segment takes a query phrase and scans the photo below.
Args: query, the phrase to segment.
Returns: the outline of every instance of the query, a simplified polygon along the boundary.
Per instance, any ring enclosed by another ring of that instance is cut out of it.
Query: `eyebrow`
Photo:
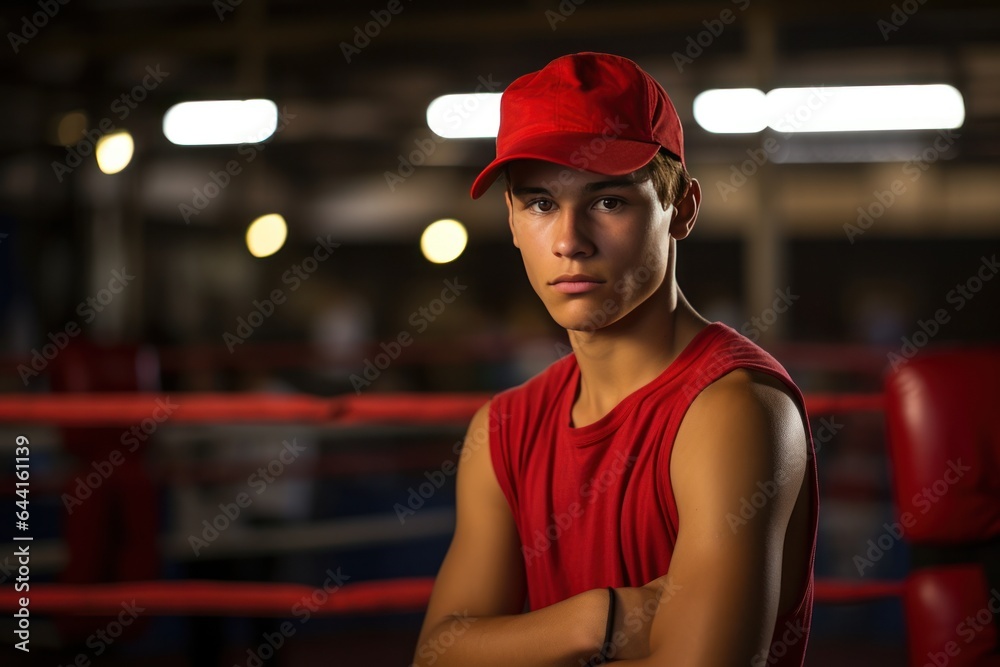
[[[616,179],[590,183],[584,186],[584,191],[591,192],[607,189],[630,187],[638,184],[634,181],[626,178]]]
[[[638,184],[634,181],[626,178],[587,183],[584,187],[585,192],[593,192],[607,189],[631,187]],[[512,189],[512,193],[517,196],[540,194],[549,195],[552,193],[546,188],[542,187],[521,186]]]
[[[539,194],[549,195],[550,193],[548,189],[541,187],[534,187],[521,186],[512,189],[512,193],[516,196],[532,195]]]

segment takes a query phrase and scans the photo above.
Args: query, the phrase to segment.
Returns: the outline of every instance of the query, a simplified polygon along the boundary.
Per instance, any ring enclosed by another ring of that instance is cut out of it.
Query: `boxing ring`
[[[30,432],[32,425],[61,429],[105,429],[117,433],[150,418],[150,405],[173,405],[164,431],[211,428],[269,429],[279,426],[335,435],[377,428],[391,434],[394,429],[441,429],[460,438],[474,413],[490,396],[486,394],[390,393],[325,397],[266,393],[87,392],[5,396],[0,403],[0,429]],[[302,584],[142,578],[136,569],[118,581],[95,583],[30,583],[30,613],[63,617],[114,615],[130,599],[149,616],[197,616],[288,617],[289,609],[309,598],[315,616],[345,616],[424,612],[433,584],[433,577],[406,577],[338,584],[335,595],[316,596],[317,589]],[[981,557],[966,551],[963,561],[971,570],[955,575],[955,560],[925,559],[920,570],[905,580],[869,579],[864,581],[816,577],[816,604],[846,604],[898,598],[906,602],[911,664],[918,665],[925,646],[935,647],[954,614],[937,609],[942,605],[963,608],[982,604],[983,590],[975,564]],[[908,364],[886,380],[885,392],[804,394],[813,428],[820,417],[864,413],[886,418],[891,455],[897,463],[919,460],[903,451],[909,438],[907,420],[916,421],[923,430],[935,428],[919,410],[933,410],[930,398],[942,400],[949,390],[942,377],[953,371],[978,377],[993,368],[1000,378],[1000,350],[977,350],[972,357],[953,358],[928,351],[919,364]],[[347,546],[355,542],[394,544],[401,550],[413,536],[449,536],[454,515],[429,508],[402,533],[396,517],[354,517],[311,526],[261,527],[259,536],[210,554],[212,558]],[[321,457],[294,474],[308,478],[323,471],[352,475],[400,466],[398,459],[384,463],[328,461]],[[53,572],[65,567],[67,547],[58,540],[31,541],[33,567]],[[1000,532],[1000,510],[979,498],[965,509],[981,513],[972,530]],[[931,467],[895,481],[897,503],[927,481]],[[150,558],[158,548],[166,557],[183,558],[184,544],[156,541],[136,548]],[[0,607],[6,615],[17,611],[23,594],[6,585],[0,591]],[[985,660],[996,640],[996,631],[986,626],[977,638],[976,660]],[[200,481],[216,482],[243,478],[243,471],[202,470]],[[920,525],[939,522],[951,532],[946,541],[967,543],[972,537],[956,530],[945,514]],[[34,477],[34,494],[58,493],[59,482]],[[414,456],[407,464],[412,468],[429,467],[441,458]],[[908,533],[907,537],[941,542],[932,525],[925,531]],[[978,457],[981,462],[997,441],[995,425],[989,437]],[[988,583],[995,583],[995,565],[982,560]],[[5,544],[9,554],[23,541]],[[952,662],[948,664],[996,664],[996,662]],[[862,368],[871,360],[859,359],[853,366]],[[169,484],[169,469],[157,481]],[[956,576],[965,577],[961,582],[941,583]],[[963,444],[964,456],[978,456]]]
[[[323,399],[307,396],[190,394],[104,394],[20,396],[6,398],[0,406],[0,423],[24,425],[33,423],[79,427],[127,427],[149,417],[150,405],[167,398],[179,405],[170,418],[173,425],[248,422],[259,424],[307,424],[326,427],[393,424],[412,425],[465,425],[490,395],[452,395],[400,394]],[[53,584],[32,586],[32,609],[38,612],[92,614],[113,611],[125,597],[135,598],[152,613],[245,613],[253,615],[284,614],[306,587],[259,583],[225,584],[206,582],[145,582],[132,584],[72,586]],[[345,613],[379,611],[422,611],[426,605],[434,579],[424,578],[348,585],[317,613]],[[859,411],[881,411],[881,395],[813,395],[805,397],[810,414],[834,414]],[[833,581],[817,583],[817,600],[848,601],[898,594],[898,585],[892,582],[875,582],[856,585]],[[0,592],[0,608],[14,610],[19,595],[10,588]],[[398,586],[400,596],[389,595]]]

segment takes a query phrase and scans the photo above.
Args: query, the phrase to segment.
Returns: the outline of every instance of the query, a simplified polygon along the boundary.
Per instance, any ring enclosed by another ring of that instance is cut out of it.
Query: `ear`
[[[513,240],[513,245],[519,249],[519,246],[513,222],[513,208],[510,191],[509,189],[505,189],[504,195],[508,213],[508,222]]]
[[[678,240],[686,238],[690,233],[694,226],[700,206],[702,195],[700,184],[696,179],[692,179],[687,192],[674,204],[675,214],[670,224],[670,235]]]

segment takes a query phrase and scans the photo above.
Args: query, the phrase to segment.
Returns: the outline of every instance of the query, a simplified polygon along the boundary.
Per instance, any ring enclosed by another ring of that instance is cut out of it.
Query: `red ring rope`
[[[490,396],[471,394],[410,394],[404,393],[326,398],[304,395],[255,393],[237,394],[202,393],[86,393],[33,395],[7,394],[0,401],[0,423],[42,423],[65,426],[103,426],[136,424],[150,417],[155,408],[161,413],[170,409],[170,423],[264,422],[361,424],[390,422],[419,424],[468,420]]]
[[[287,583],[223,582],[192,580],[79,585],[31,584],[30,612],[44,614],[102,615],[120,612],[122,603],[133,601],[149,615],[190,615],[291,616],[293,607],[298,604],[306,605],[314,615],[327,615],[364,613],[425,612],[434,581],[433,577],[421,578],[402,578],[347,584],[327,596],[319,594],[325,589]],[[859,603],[881,598],[901,596],[903,589],[903,581],[875,581],[859,583],[841,580],[817,580],[815,584],[815,601],[831,603]],[[18,598],[22,596],[10,587],[0,590],[0,610],[7,612],[18,608]]]
[[[360,424],[465,422],[490,396],[486,394],[453,394],[401,393],[325,398],[304,395],[187,393],[183,394],[121,393],[52,395],[7,395],[0,403],[0,423],[41,423],[75,426],[129,425],[148,419],[158,400],[176,404],[169,418],[175,423],[265,422]],[[404,578],[348,584],[331,595],[320,595],[321,589],[286,583],[187,581],[158,581],[81,585],[33,584],[30,596],[32,612],[47,614],[101,615],[118,612],[123,601],[134,601],[152,615],[199,615],[290,616],[296,603],[306,605],[316,615],[391,612],[424,612],[434,583],[433,578]],[[815,597],[817,602],[852,603],[902,595],[902,581],[870,581],[816,580]],[[863,411],[878,412],[884,410],[882,394],[816,394],[805,396],[807,410],[814,415]],[[17,610],[21,594],[7,588],[0,590],[0,610]]]
[[[197,580],[175,581],[152,581],[106,584],[68,585],[31,583],[30,597],[30,613],[47,614],[102,615],[120,612],[122,603],[132,601],[148,615],[224,615],[247,616],[291,616],[294,605],[302,604],[316,615],[416,611],[425,609],[433,584],[433,578],[398,578],[394,579],[344,584],[340,590],[286,583],[222,582]],[[19,609],[18,599],[26,594],[16,592],[9,586],[0,591],[0,609],[6,611]]]
[[[0,402],[0,423],[42,423],[65,426],[103,426],[135,424],[149,418],[154,408],[170,403],[177,406],[170,414],[171,423],[263,422],[361,424],[404,423],[420,424],[468,421],[479,407],[487,401],[490,394],[424,393],[392,393],[326,398],[304,395],[254,393],[240,394],[194,393],[77,393],[35,395],[5,394]],[[861,411],[880,411],[884,408],[882,394],[812,394],[804,396],[809,414],[830,414]]]

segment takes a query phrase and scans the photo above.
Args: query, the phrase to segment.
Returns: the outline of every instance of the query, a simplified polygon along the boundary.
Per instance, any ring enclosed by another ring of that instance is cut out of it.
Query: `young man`
[[[553,319],[566,329],[573,351],[523,384],[495,395],[472,419],[457,472],[457,525],[436,581],[414,657],[415,665],[521,667],[598,664],[608,660],[639,666],[802,665],[811,619],[818,494],[813,444],[801,393],[778,362],[731,327],[702,318],[686,300],[675,280],[677,242],[692,232],[701,199],[701,187],[685,173],[681,124],[664,89],[630,60],[607,54],[583,53],[562,57],[512,83],[503,94],[496,157],[471,187],[475,199],[503,174],[510,229],[531,283]]]

